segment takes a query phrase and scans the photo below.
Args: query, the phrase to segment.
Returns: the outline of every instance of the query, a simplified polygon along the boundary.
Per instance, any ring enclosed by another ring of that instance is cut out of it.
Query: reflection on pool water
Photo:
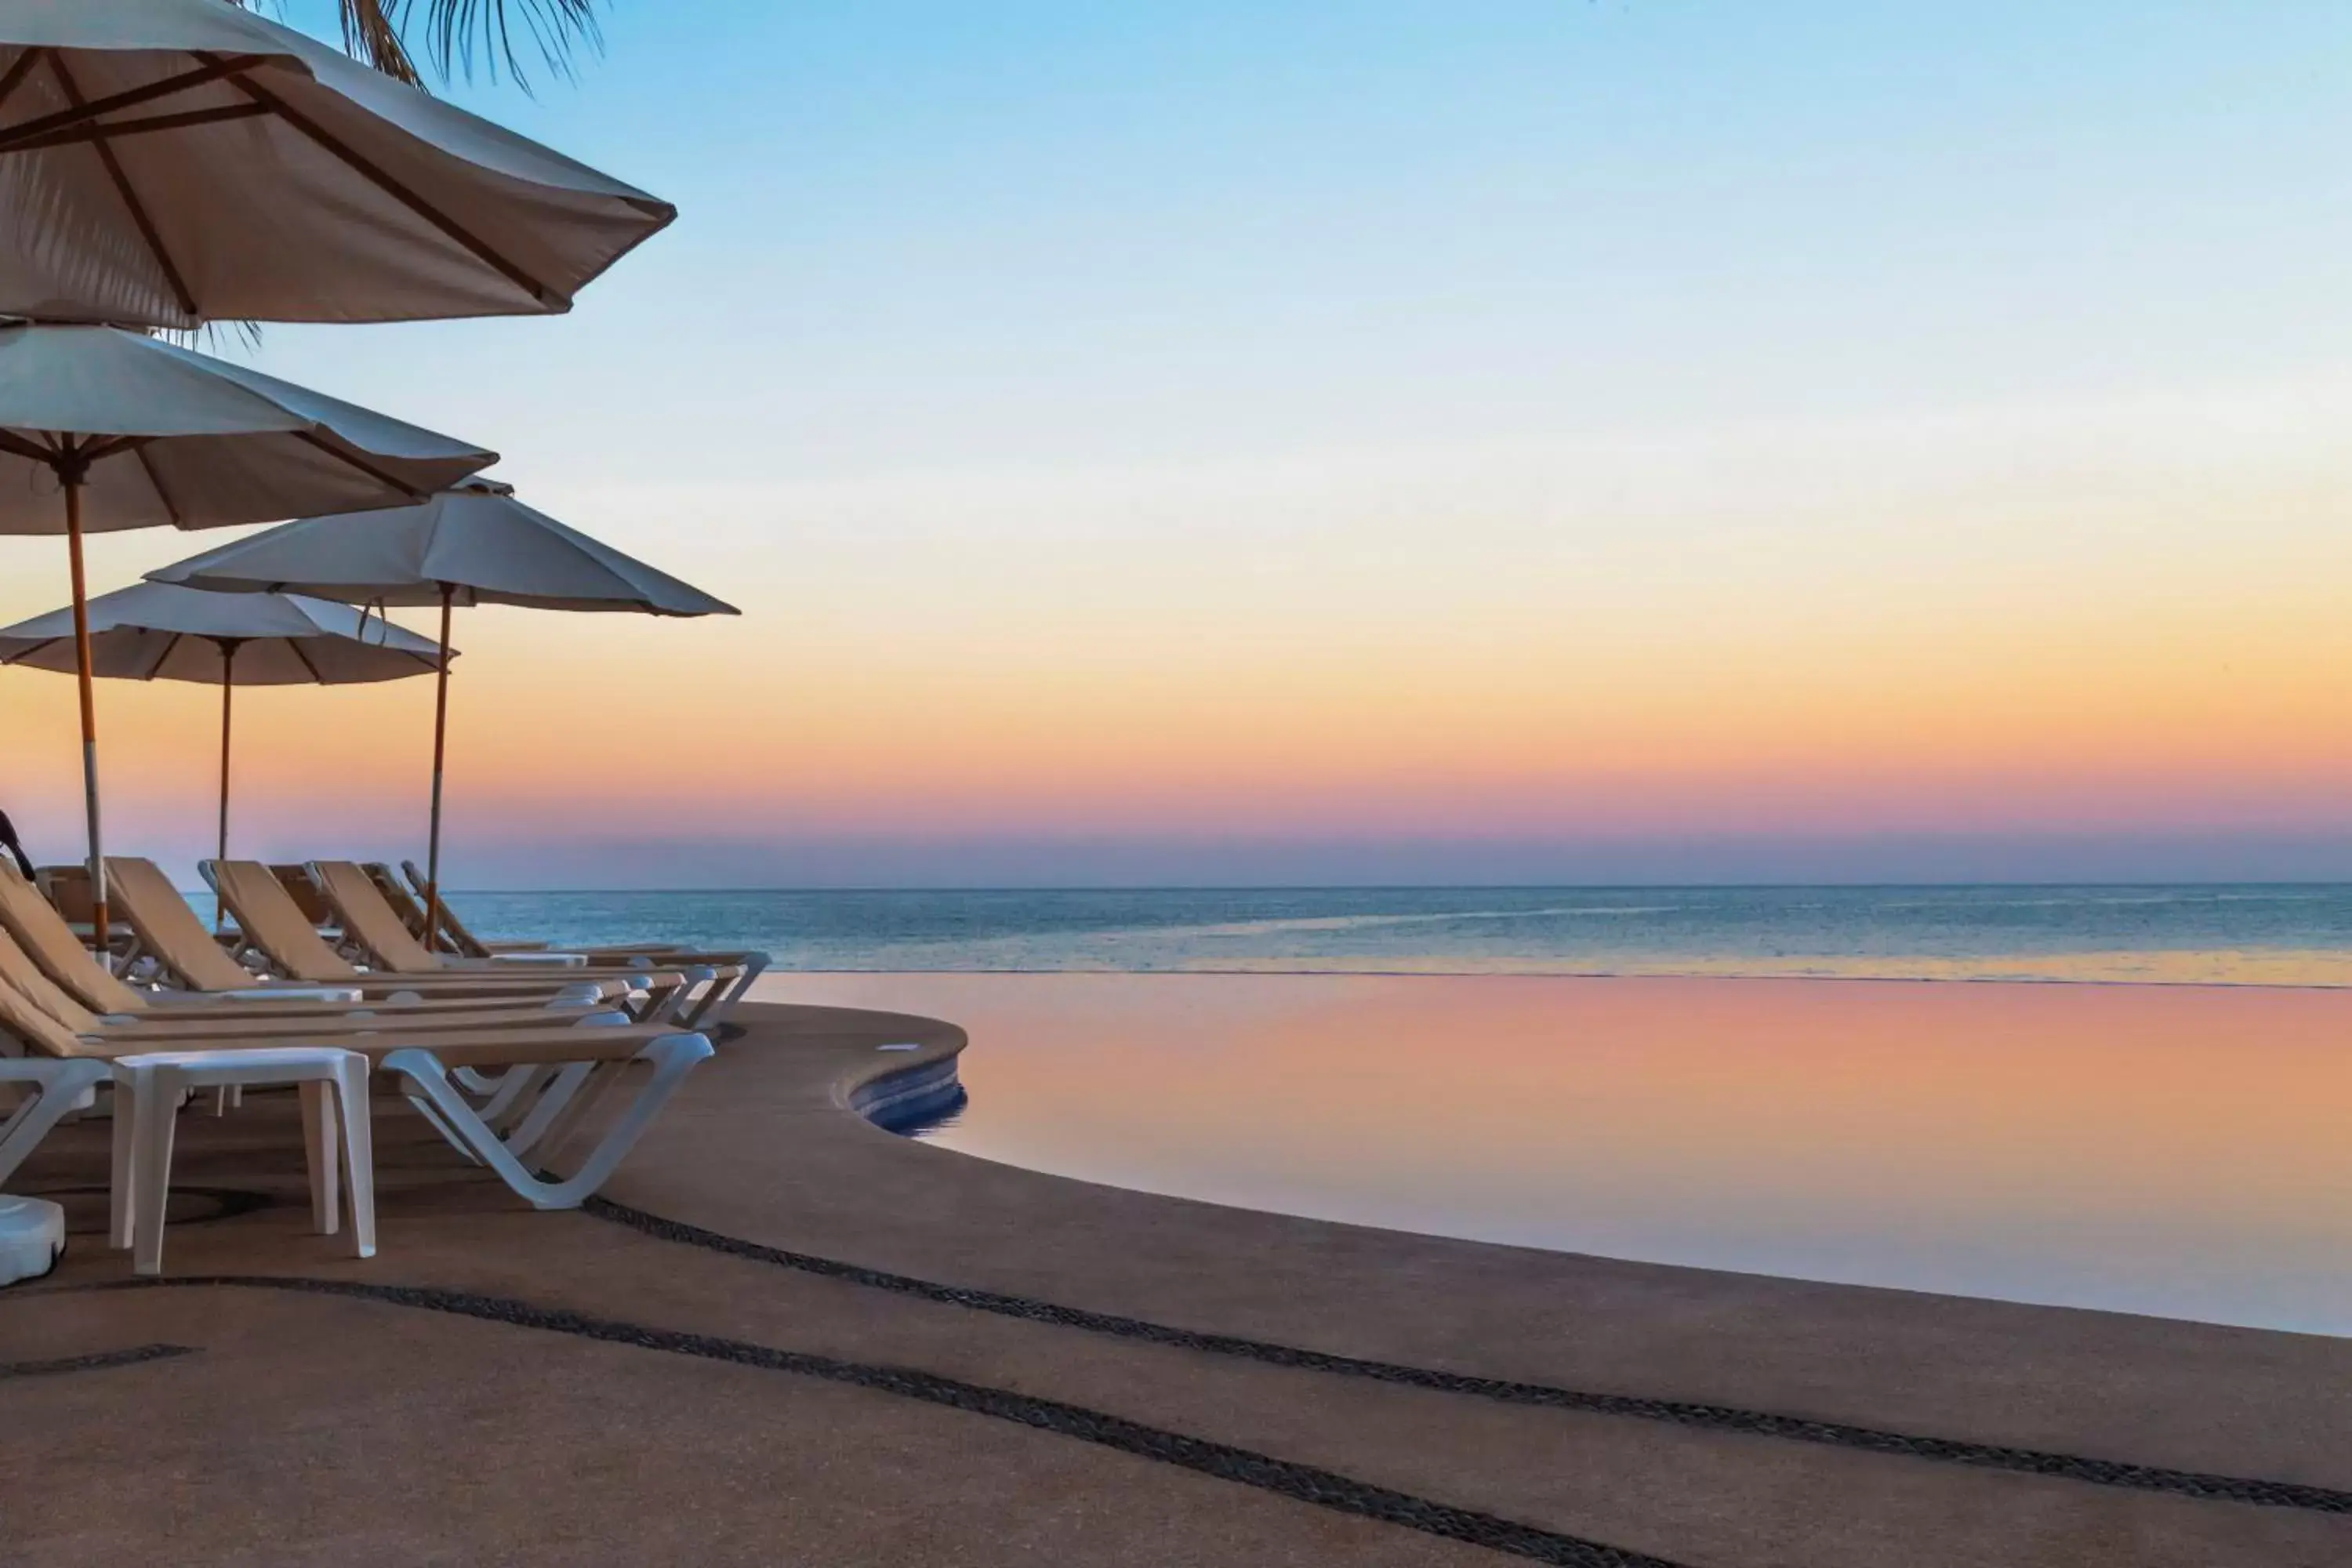
[[[2352,1331],[2352,994],[2317,990],[1738,979],[1091,974],[778,974],[761,984],[764,997],[898,1008],[953,1019],[973,1036],[961,1069],[970,1104],[928,1137],[973,1155],[1126,1186],[1326,1218],[1617,1257],[2336,1333]]]

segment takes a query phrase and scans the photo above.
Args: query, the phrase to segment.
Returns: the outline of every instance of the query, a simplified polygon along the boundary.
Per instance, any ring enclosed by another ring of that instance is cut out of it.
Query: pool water
[[[2352,1333],[2352,992],[2275,987],[1627,977],[831,973],[771,975],[763,997],[900,1008],[954,1020],[971,1031],[964,1109],[924,1137],[982,1158],[1135,1188],[1324,1218],[1623,1258],[2333,1333]]]

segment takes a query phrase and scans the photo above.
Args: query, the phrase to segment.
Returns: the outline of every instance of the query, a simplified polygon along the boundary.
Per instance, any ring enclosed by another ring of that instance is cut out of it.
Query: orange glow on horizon
[[[1009,543],[983,480],[963,500],[971,531],[924,522],[923,549],[908,548],[907,497],[712,498],[702,534],[604,532],[744,605],[742,619],[687,622],[493,609],[459,614],[451,752],[453,832],[565,837],[627,815],[710,835],[1191,833],[1479,836],[2341,828],[2352,816],[2352,729],[2340,721],[2352,626],[2340,604],[2352,551],[2326,485],[2222,450],[2182,478],[2133,438],[2137,472],[2008,471],[2004,445],[1909,469],[1823,447],[1824,478],[1774,454],[1752,495],[1690,479],[1674,452],[1580,459],[1654,468],[1603,474],[1623,516],[1559,524],[1555,511],[1591,506],[1571,471],[1450,495],[1432,477],[1350,498],[1344,472],[1304,495],[1265,478],[1257,533],[1225,513],[1185,552],[1076,531]],[[240,694],[240,819],[343,835],[406,833],[423,818],[431,681]],[[110,797],[122,828],[199,839],[210,814],[217,703],[199,688],[109,683],[100,692]],[[71,680],[0,671],[0,720],[13,738],[8,805],[54,840],[76,834]],[[53,608],[64,578],[54,540],[19,540],[0,606],[11,617]],[[101,590],[189,548],[164,532],[97,541],[92,576]],[[802,504],[871,520],[812,531],[753,520]],[[913,498],[953,510],[953,486]],[[1672,529],[1643,514],[1680,504]]]

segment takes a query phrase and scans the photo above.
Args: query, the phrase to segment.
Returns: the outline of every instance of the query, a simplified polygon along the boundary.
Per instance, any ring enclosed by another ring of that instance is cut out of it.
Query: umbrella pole
[[[223,658],[221,750],[216,866],[227,861],[231,777],[232,708],[234,684],[233,663],[238,644],[233,640],[224,640],[220,645]],[[225,900],[215,892],[215,933],[226,930]]]
[[[454,585],[441,584],[440,642],[436,679],[436,707],[431,804],[431,824],[428,851],[426,919],[423,939],[428,950],[438,950],[440,920],[440,861],[446,713]]]
[[[87,462],[70,450],[57,465],[64,493],[73,605],[85,784],[89,877],[92,904],[92,948],[101,963],[110,968],[110,928],[102,838],[92,654],[88,614],[81,520],[81,489],[86,478]]]

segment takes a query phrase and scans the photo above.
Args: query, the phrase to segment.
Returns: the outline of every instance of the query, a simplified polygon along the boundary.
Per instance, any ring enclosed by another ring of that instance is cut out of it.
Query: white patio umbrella
[[[477,479],[462,482],[419,507],[313,518],[292,522],[147,574],[151,581],[229,593],[284,592],[377,605],[437,605],[440,611],[440,645],[447,648],[454,606],[496,604],[568,611],[638,613],[677,617],[739,614],[732,606],[520,503],[506,483]],[[437,929],[447,677],[445,660],[437,689],[427,880],[427,932]]]
[[[102,679],[181,681],[218,686],[222,695],[217,855],[228,858],[234,690],[237,686],[333,685],[375,683],[428,674],[439,666],[437,644],[345,604],[287,595],[230,595],[142,582],[89,601],[87,610],[94,676]],[[73,611],[70,607],[0,629],[0,664],[77,674],[79,656]]]
[[[83,534],[165,525],[192,529],[261,521],[322,508],[410,504],[496,460],[497,455],[254,372],[131,332],[100,326],[0,325],[0,533],[66,534],[72,584],[95,929],[100,952],[109,934]]]
[[[299,32],[216,0],[0,0],[0,315],[185,329],[205,321],[369,321],[564,311],[579,289],[676,216],[671,205],[381,73]]]

